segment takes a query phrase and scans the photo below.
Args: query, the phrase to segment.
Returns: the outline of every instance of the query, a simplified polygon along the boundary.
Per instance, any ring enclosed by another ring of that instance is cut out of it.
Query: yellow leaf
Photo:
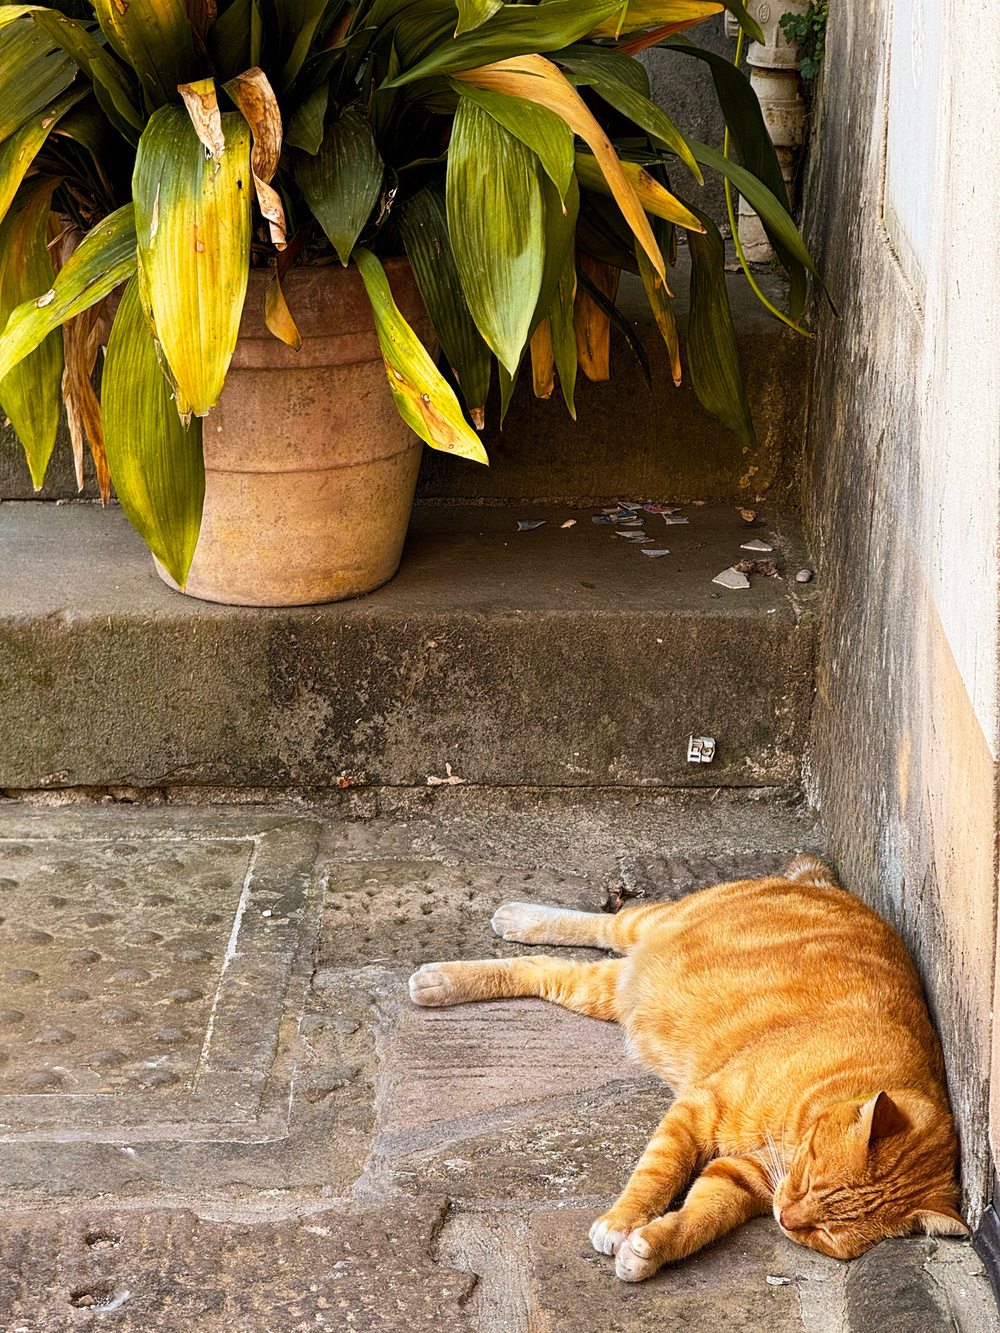
[[[694,232],[703,233],[705,229],[693,213],[657,181],[639,164],[623,161],[620,166],[630,185],[631,189],[645,211]],[[595,157],[585,153],[576,153],[576,172],[581,185],[607,195],[613,195],[600,166]]]
[[[602,38],[616,38],[623,34],[666,25],[687,27],[701,22],[715,14],[722,12],[724,6],[711,0],[630,0],[626,12],[606,18],[587,34],[587,39]]]
[[[574,313],[574,331],[576,336],[579,367],[591,381],[607,381],[610,377],[610,316],[595,303],[581,285],[577,288]],[[614,266],[597,260],[582,251],[577,257],[580,268],[601,292],[613,303],[617,294],[621,271]]]
[[[301,348],[302,339],[285,299],[280,283],[279,275],[276,269],[272,279],[265,290],[264,299],[264,315],[266,326],[274,336],[297,351]]]
[[[551,397],[555,386],[555,361],[549,320],[546,318],[541,321],[531,339],[530,346],[534,394],[536,398],[547,400]]]
[[[537,54],[529,54],[458,73],[452,76],[474,86],[512,95],[542,105],[559,115],[590,147],[611,194],[618,204],[628,224],[661,277],[665,277],[664,262],[644,210],[607,136],[577,91],[552,62]]]

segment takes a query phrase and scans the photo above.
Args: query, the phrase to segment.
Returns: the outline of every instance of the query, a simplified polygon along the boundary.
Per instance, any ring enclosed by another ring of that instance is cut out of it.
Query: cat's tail
[[[825,862],[811,854],[803,854],[796,857],[786,871],[785,878],[790,881],[821,887],[839,887],[835,874]]]

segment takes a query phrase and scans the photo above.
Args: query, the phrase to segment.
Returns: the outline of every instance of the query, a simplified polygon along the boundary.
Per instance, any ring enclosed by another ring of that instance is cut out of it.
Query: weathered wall
[[[808,232],[843,318],[822,312],[810,413],[807,512],[826,596],[811,758],[813,786],[846,884],[868,898],[899,927],[920,965],[946,1048],[952,1096],[962,1136],[966,1205],[974,1221],[986,1200],[989,1168],[988,1113],[996,912],[998,509],[1000,494],[1000,256],[995,241],[1000,202],[996,171],[984,171],[983,151],[1000,130],[996,47],[984,41],[986,6],[928,0],[923,8],[897,0],[894,29],[888,0],[832,8],[821,110],[807,201]],[[993,1108],[994,1156],[1000,1117]]]

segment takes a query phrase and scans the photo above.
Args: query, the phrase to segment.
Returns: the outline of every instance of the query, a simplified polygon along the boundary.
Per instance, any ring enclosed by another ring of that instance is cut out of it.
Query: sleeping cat
[[[418,1005],[437,1006],[514,996],[537,996],[625,1027],[630,1052],[664,1078],[677,1095],[618,1199],[589,1231],[595,1250],[616,1256],[616,1275],[626,1281],[642,1281],[667,1262],[680,1260],[755,1215],[771,1210],[787,1237],[841,1260],[856,1257],[885,1237],[914,1233],[965,1235],[968,1229],[956,1209],[956,1138],[947,1099],[943,1061],[916,972],[899,938],[876,913],[838,886],[829,867],[812,856],[799,856],[784,876],[720,884],[674,902],[633,906],[614,916],[517,903],[500,906],[491,923],[497,935],[525,943],[597,947],[627,956],[586,963],[541,956],[426,964],[410,978],[410,996]],[[667,1210],[694,1177],[680,1209]]]

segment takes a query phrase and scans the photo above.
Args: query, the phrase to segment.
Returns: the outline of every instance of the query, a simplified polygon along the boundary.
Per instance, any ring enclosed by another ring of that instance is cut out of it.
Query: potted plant
[[[54,7],[0,3],[0,400],[23,443],[36,487],[41,484],[63,402],[79,458],[87,437],[105,500],[111,485],[169,581],[197,596],[248,604],[312,603],[365,592],[392,576],[399,559],[423,442],[486,463],[479,438],[494,359],[506,408],[522,364],[529,360],[536,394],[549,397],[557,383],[572,415],[577,367],[603,379],[619,271],[639,272],[680,381],[680,357],[668,283],[679,228],[685,230],[693,262],[688,367],[700,399],[742,438],[753,438],[723,279],[723,242],[711,221],[677,193],[671,176],[698,182],[703,166],[724,172],[760,214],[791,277],[791,319],[801,314],[808,255],[786,210],[779,169],[753,95],[739,71],[690,43],[680,32],[723,8],[712,0],[357,0],[56,0]],[[685,138],[650,98],[637,51],[663,41],[709,62],[741,164]],[[100,403],[90,382],[100,347],[105,347]],[[740,0],[727,0],[748,32],[756,30]],[[445,378],[429,352],[439,343],[452,376]]]

